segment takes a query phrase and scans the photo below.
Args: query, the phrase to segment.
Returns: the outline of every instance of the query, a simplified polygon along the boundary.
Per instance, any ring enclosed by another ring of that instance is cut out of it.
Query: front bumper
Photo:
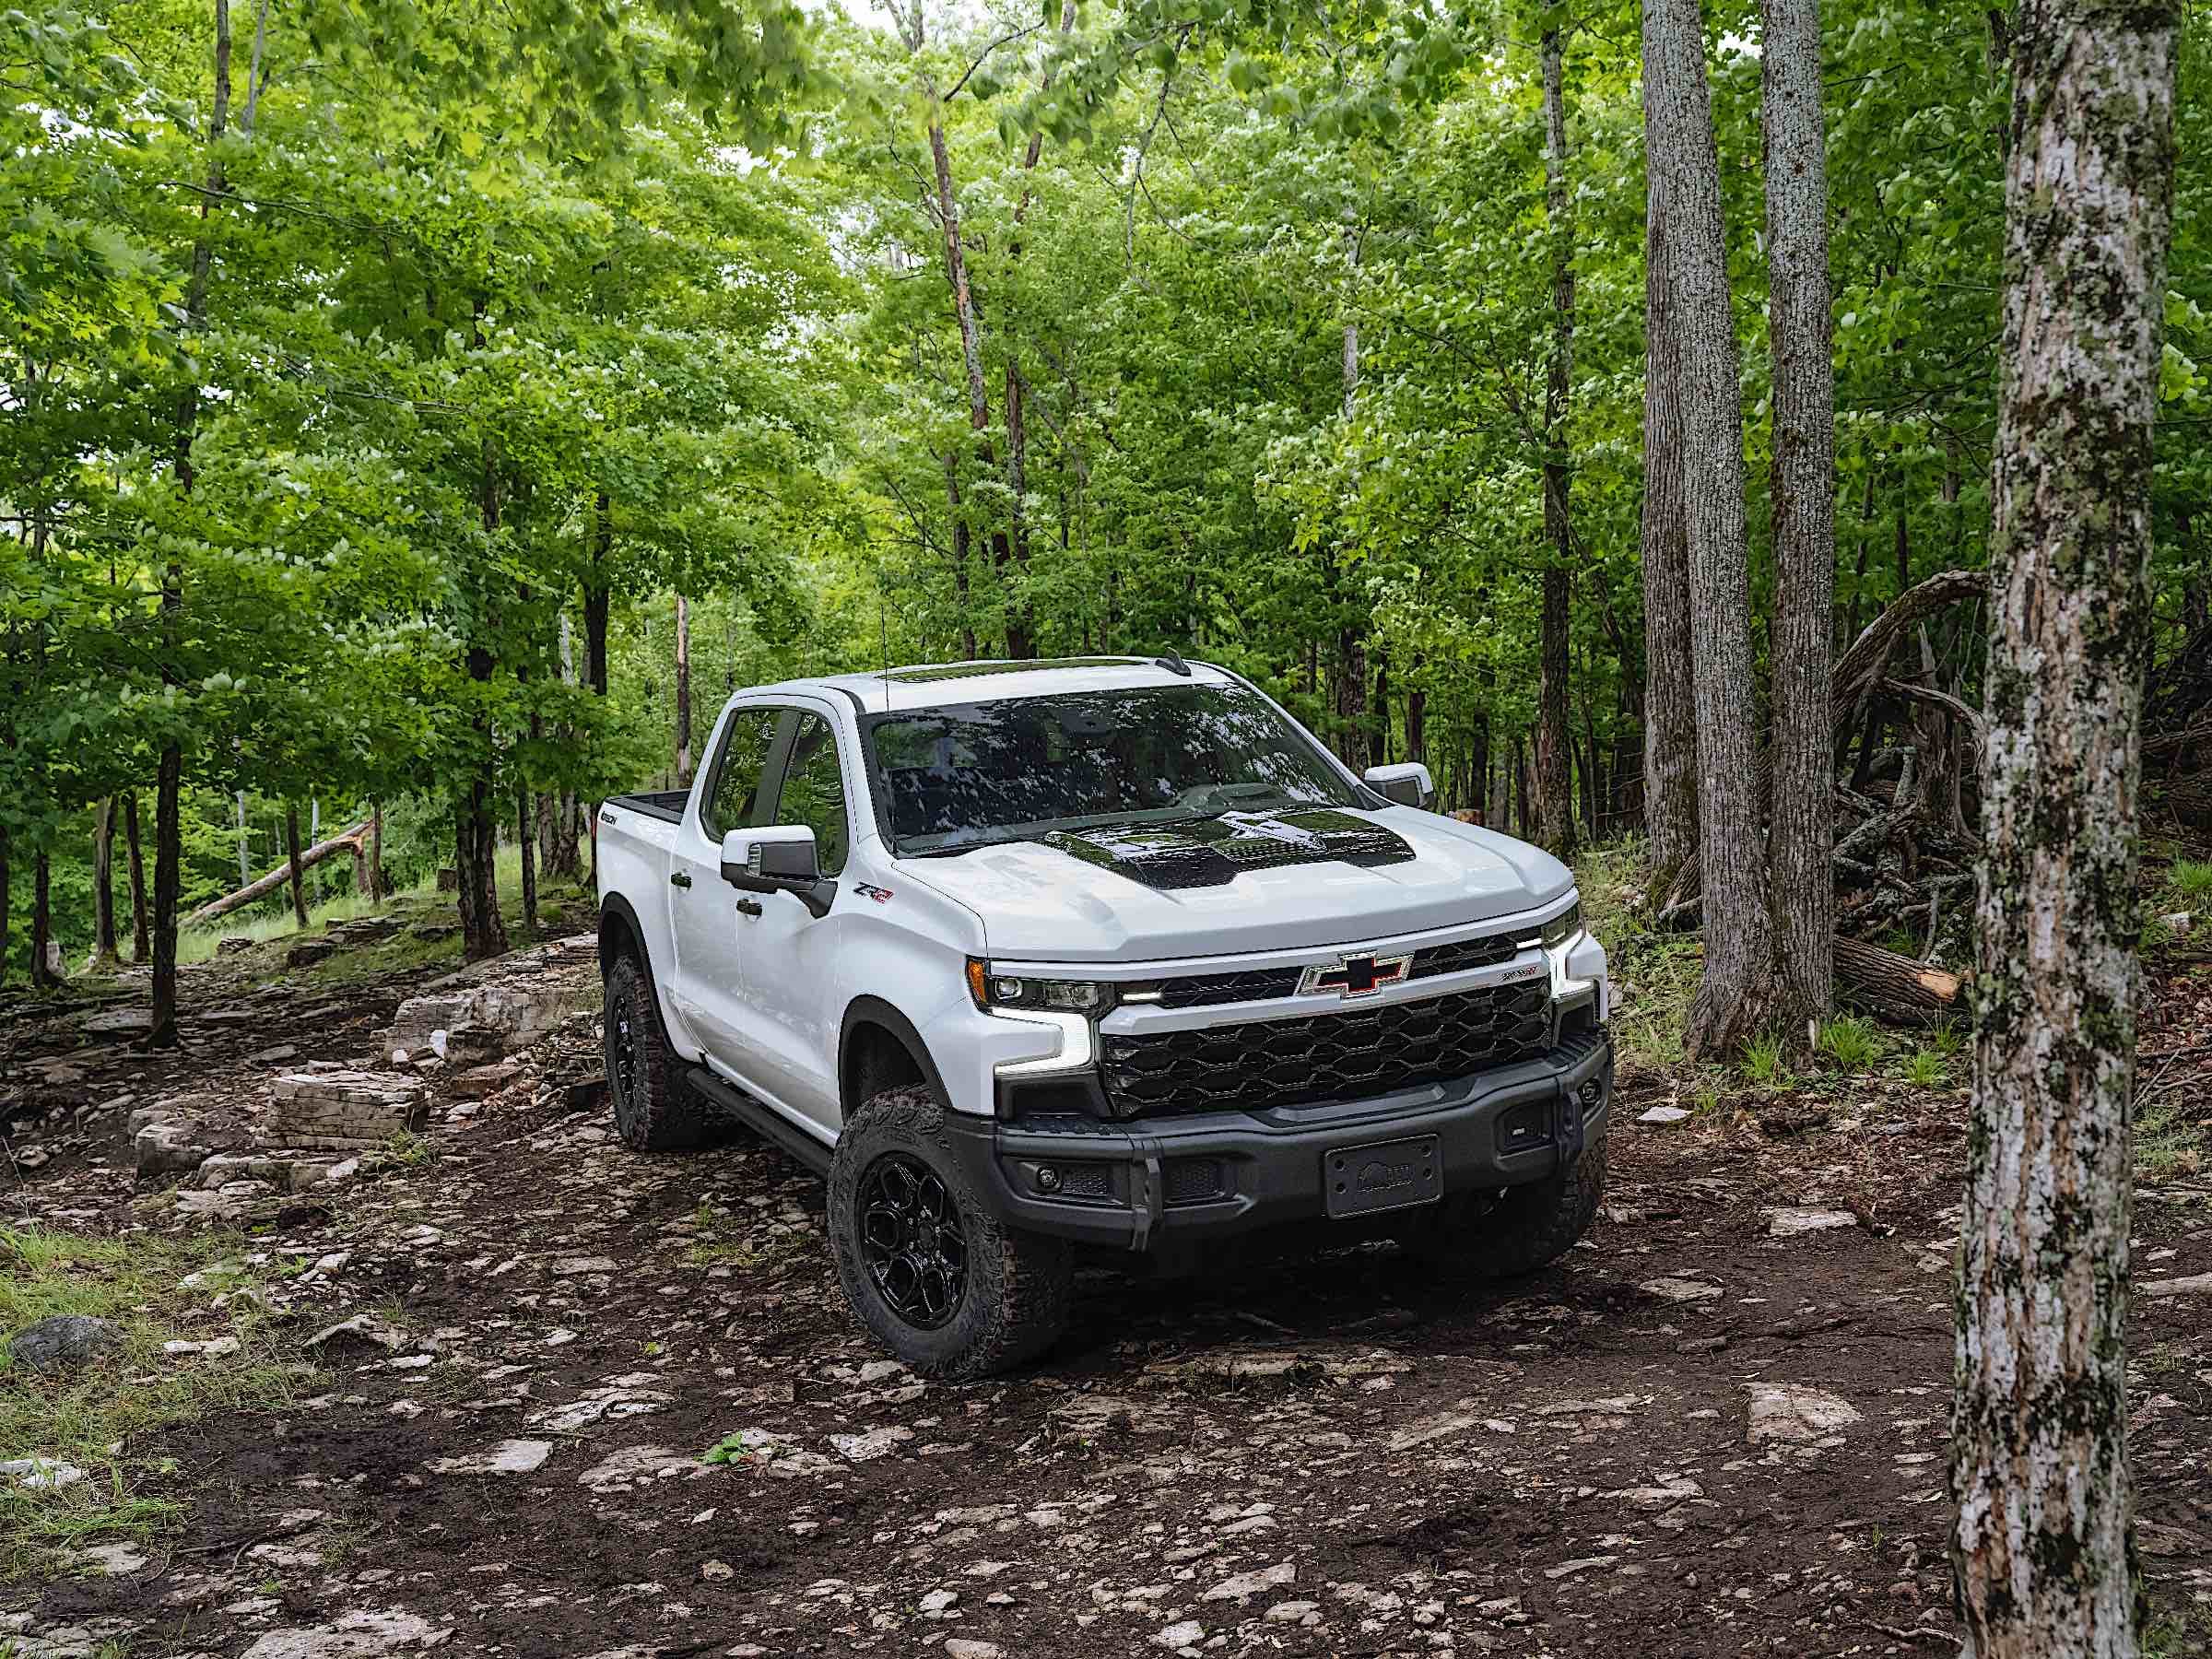
[[[948,1113],[947,1147],[1004,1222],[1025,1230],[1139,1252],[1237,1235],[1328,1215],[1323,1163],[1331,1151],[1436,1135],[1444,1194],[1494,1189],[1542,1179],[1565,1166],[1606,1132],[1614,1074],[1611,1038],[1601,1030],[1571,1034],[1539,1058],[1461,1078],[1359,1100],[1112,1122],[1070,1112],[996,1120]]]

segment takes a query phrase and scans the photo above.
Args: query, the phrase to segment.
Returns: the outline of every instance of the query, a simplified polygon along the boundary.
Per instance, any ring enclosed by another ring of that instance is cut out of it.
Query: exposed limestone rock
[[[377,1145],[398,1134],[420,1128],[425,1122],[427,1088],[422,1080],[401,1074],[354,1070],[326,1063],[318,1063],[277,1077],[266,1139],[273,1144],[303,1147],[352,1147]]]

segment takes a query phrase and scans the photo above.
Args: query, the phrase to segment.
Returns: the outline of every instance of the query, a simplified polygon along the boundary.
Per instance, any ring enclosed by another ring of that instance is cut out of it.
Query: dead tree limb
[[[1840,934],[1834,944],[1837,992],[1841,1003],[1883,1018],[1906,1024],[1928,1024],[1964,1013],[1963,983],[1959,976],[1917,961],[1913,958]]]
[[[294,867],[288,857],[250,884],[201,907],[184,919],[184,926],[196,926],[218,918],[265,896],[292,878]],[[300,853],[297,868],[303,871],[343,850],[355,848],[370,830],[366,819],[343,832]]]

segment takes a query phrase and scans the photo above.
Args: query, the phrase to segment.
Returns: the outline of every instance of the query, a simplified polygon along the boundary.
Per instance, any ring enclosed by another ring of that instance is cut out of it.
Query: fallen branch
[[[232,912],[276,889],[289,879],[293,866],[288,859],[248,885],[200,907],[184,919],[183,926],[195,927]],[[349,849],[358,853],[371,825],[366,818],[347,830],[301,852],[298,868],[304,870],[328,858],[340,850]]]

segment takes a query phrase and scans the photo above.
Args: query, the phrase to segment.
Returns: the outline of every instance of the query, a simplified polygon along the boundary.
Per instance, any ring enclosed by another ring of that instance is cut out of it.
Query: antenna
[[[1154,659],[1156,665],[1183,677],[1192,677],[1192,671],[1189,665],[1174,649],[1171,648],[1160,656]]]

